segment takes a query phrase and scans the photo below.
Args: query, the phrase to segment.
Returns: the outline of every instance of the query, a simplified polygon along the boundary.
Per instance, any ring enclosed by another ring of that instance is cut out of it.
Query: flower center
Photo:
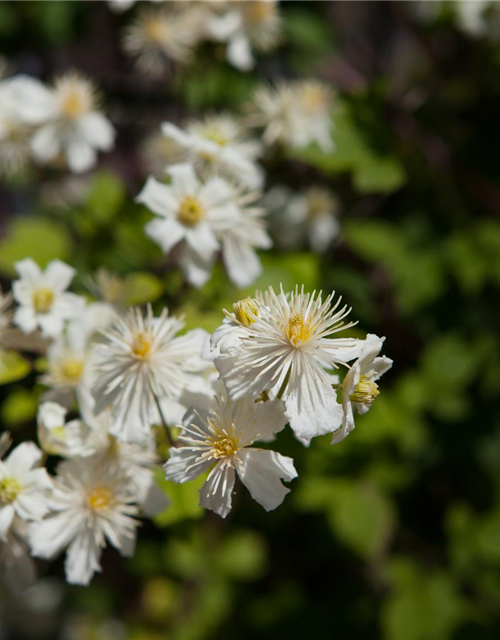
[[[152,343],[151,336],[144,332],[139,332],[134,335],[132,343],[132,351],[134,355],[141,359],[146,359],[150,355],[151,351]]]
[[[248,297],[233,304],[233,310],[235,314],[237,321],[241,324],[247,327],[254,323],[258,314],[258,308],[255,300],[249,297]]]
[[[195,226],[204,218],[205,214],[204,209],[198,199],[191,196],[186,196],[180,203],[177,214],[178,220],[183,224],[187,226]]]
[[[88,504],[91,509],[95,511],[101,510],[107,508],[112,503],[113,499],[113,494],[108,488],[104,487],[96,487],[91,493],[88,497]]]
[[[305,342],[309,339],[313,332],[314,327],[311,327],[309,323],[305,322],[302,314],[292,314],[289,319],[288,323],[285,327],[285,334],[295,347]]]
[[[209,430],[213,435],[207,438],[206,444],[211,447],[211,449],[207,458],[219,460],[219,459],[231,457],[239,451],[240,447],[240,437],[236,432],[236,428],[233,423],[230,428],[223,429],[220,424],[211,419],[208,419]]]
[[[69,358],[63,362],[61,368],[61,373],[64,380],[70,383],[75,383],[79,381],[83,372],[84,366],[84,361],[74,358]]]
[[[217,144],[222,147],[227,145],[228,140],[218,129],[212,128],[214,129],[208,129],[203,132],[203,136],[206,140],[211,141]]]
[[[14,501],[21,490],[21,486],[17,479],[11,477],[7,477],[0,480],[0,500],[4,503],[11,503]]]
[[[310,115],[314,115],[320,113],[325,110],[328,104],[328,97],[323,87],[317,86],[305,86],[302,91],[301,101],[304,111]]]
[[[144,32],[147,39],[156,44],[162,44],[165,40],[165,32],[164,23],[160,20],[152,18],[144,23]]]
[[[88,111],[89,107],[87,96],[81,91],[76,88],[69,88],[63,98],[62,105],[62,112],[65,117],[69,119],[76,119]]]
[[[66,439],[67,434],[64,426],[60,426],[58,427],[54,427],[50,429],[50,433],[52,437],[59,441],[64,442]]]
[[[275,12],[275,8],[272,2],[266,1],[259,1],[253,0],[245,4],[245,16],[249,22],[255,25],[258,25],[267,21]]]
[[[44,314],[49,312],[51,308],[54,301],[54,293],[51,289],[47,288],[39,288],[34,291],[32,295],[32,300],[34,308],[37,313]]]
[[[354,392],[350,396],[351,401],[359,404],[370,405],[379,394],[378,385],[367,377],[361,374],[359,382]]]

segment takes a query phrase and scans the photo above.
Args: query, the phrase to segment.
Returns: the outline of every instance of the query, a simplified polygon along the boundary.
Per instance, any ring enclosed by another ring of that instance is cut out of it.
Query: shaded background
[[[288,433],[279,435],[279,451],[294,458],[299,475],[282,507],[268,515],[242,491],[227,522],[198,508],[196,487],[169,488],[174,506],[160,518],[159,526],[143,525],[135,558],[125,561],[110,549],[104,554],[103,571],[87,589],[65,586],[61,561],[40,566],[41,582],[22,599],[0,590],[0,639],[169,639],[338,637],[356,640],[493,640],[500,636],[500,420],[497,409],[500,383],[499,337],[500,229],[500,35],[472,34],[462,26],[452,2],[435,11],[415,2],[281,2],[285,24],[283,44],[247,75],[228,67],[218,47],[206,47],[187,68],[173,68],[168,77],[152,82],[121,52],[120,35],[136,9],[118,16],[103,2],[1,2],[0,7],[0,51],[15,72],[25,72],[47,80],[71,67],[86,73],[103,89],[107,113],[119,132],[116,147],[90,176],[66,181],[60,172],[41,171],[22,184],[0,185],[0,277],[8,286],[14,261],[29,254],[42,262],[60,256],[86,275],[103,265],[119,274],[143,273],[131,304],[151,299],[188,313],[188,325],[214,329],[222,319],[221,308],[242,297],[219,270],[201,291],[188,289],[142,232],[147,213],[132,202],[149,170],[140,152],[145,138],[164,120],[178,121],[212,110],[239,109],[260,79],[311,76],[330,81],[340,94],[334,118],[337,150],[328,156],[316,150],[268,160],[268,186],[278,183],[300,188],[322,183],[335,191],[341,203],[341,236],[324,256],[301,250],[292,253],[274,250],[262,256],[266,272],[257,285],[304,283],[307,288],[337,289],[352,306],[363,330],[386,336],[385,353],[396,362],[381,384],[381,394],[344,443],[332,448],[326,435],[304,450]],[[22,381],[0,387],[0,422],[20,440],[33,437],[38,388],[35,371]]]

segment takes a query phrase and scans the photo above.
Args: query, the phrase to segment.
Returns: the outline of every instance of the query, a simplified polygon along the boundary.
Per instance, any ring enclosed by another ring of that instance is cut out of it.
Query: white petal
[[[68,288],[76,272],[75,270],[67,264],[59,260],[53,260],[48,265],[44,273],[44,281],[57,292],[62,292]]]
[[[15,268],[20,277],[31,287],[37,286],[40,282],[42,272],[39,266],[32,258],[26,258],[22,260],[15,263]]]
[[[21,328],[23,332],[28,333],[34,332],[38,325],[37,318],[35,313],[33,309],[29,307],[20,307],[16,309],[13,320],[15,324]]]
[[[276,452],[271,451],[247,448],[240,451],[238,457],[240,463],[237,468],[239,477],[250,492],[254,500],[258,502],[268,511],[273,510],[282,503],[286,494],[290,492],[279,480],[283,479],[289,481],[296,477],[297,473],[293,464],[293,460]]]
[[[213,258],[207,261],[201,260],[199,255],[186,245],[179,260],[179,263],[184,273],[186,278],[194,287],[199,288],[203,286],[207,282],[210,277],[213,262]]]
[[[199,451],[194,451],[186,447],[180,447],[178,448],[171,448],[169,452],[169,458],[164,466],[166,480],[171,480],[177,483],[182,483],[188,481],[193,480],[210,468],[210,462],[205,461],[197,463],[195,462],[199,456]]]
[[[243,33],[239,33],[229,42],[226,55],[228,60],[233,66],[242,71],[249,71],[254,67],[255,63],[248,38]]]
[[[13,476],[24,475],[41,461],[42,454],[41,450],[32,442],[23,442],[16,447],[10,454],[5,462],[7,467]]]
[[[175,216],[179,203],[178,198],[174,196],[171,187],[160,182],[153,177],[149,177],[146,183],[136,199],[136,202],[143,204],[147,207],[154,213],[161,216],[167,216],[171,217]]]
[[[104,151],[109,151],[112,147],[114,142],[115,132],[113,127],[107,118],[98,112],[91,112],[81,117],[78,123],[79,130],[85,139],[93,146]]]
[[[223,235],[223,258],[230,278],[239,288],[244,288],[252,284],[258,278],[262,271],[262,267],[259,258],[253,249],[240,238],[237,235],[228,233]]]
[[[31,149],[35,159],[40,162],[45,163],[55,159],[61,151],[61,138],[59,128],[57,124],[46,124],[36,131],[31,140]]]
[[[103,550],[96,544],[93,529],[84,529],[69,546],[65,563],[66,578],[69,584],[88,585],[95,572],[101,572],[100,559]]]
[[[6,541],[8,533],[13,521],[15,513],[14,508],[11,504],[0,507],[0,540]]]
[[[81,173],[87,171],[95,164],[97,156],[95,149],[82,137],[78,135],[74,135],[67,145],[66,150],[68,165],[71,170],[76,173]]]
[[[145,225],[145,232],[148,237],[162,248],[163,252],[167,254],[185,237],[185,228],[175,220],[171,219],[160,219],[156,218]]]
[[[172,189],[176,196],[182,197],[185,196],[191,196],[198,193],[200,185],[195,173],[193,166],[187,163],[183,163],[181,164],[171,165],[166,172],[172,177]]]
[[[210,509],[225,519],[231,509],[232,503],[232,493],[235,481],[235,470],[231,467],[226,467],[223,470],[220,466],[216,466],[209,475],[207,480],[199,491],[200,497],[200,505],[205,508]]]

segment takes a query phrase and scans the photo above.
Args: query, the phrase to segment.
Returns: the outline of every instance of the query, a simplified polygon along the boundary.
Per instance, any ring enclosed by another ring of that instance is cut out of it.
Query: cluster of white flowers
[[[225,53],[228,63],[242,71],[248,71],[256,65],[254,53],[267,52],[273,49],[279,42],[281,31],[281,20],[276,0],[207,1],[202,2],[165,2],[140,8],[137,15],[127,29],[124,38],[124,48],[131,56],[135,57],[138,65],[142,70],[154,76],[161,76],[172,62],[185,63],[190,59],[195,49],[205,41],[225,44]],[[130,8],[135,2],[115,0],[110,4],[114,9],[123,10]]]
[[[17,75],[0,81],[0,176],[14,177],[26,171],[32,159],[39,164],[66,164],[72,172],[79,173],[88,170],[95,164],[98,150],[107,151],[113,147],[115,132],[109,121],[98,109],[98,99],[94,84],[76,73],[71,72],[57,77],[51,87],[36,79],[25,75]]]

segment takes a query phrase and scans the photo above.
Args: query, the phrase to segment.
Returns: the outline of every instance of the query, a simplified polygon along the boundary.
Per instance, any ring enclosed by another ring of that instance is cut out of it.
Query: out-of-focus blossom
[[[253,51],[265,53],[276,47],[279,41],[281,32],[281,19],[278,9],[278,3],[274,0],[244,0],[226,3],[224,13],[214,12],[207,20],[206,29],[208,36],[217,41],[227,43],[226,57],[229,63],[242,71],[248,71],[254,67],[255,63]]]
[[[103,333],[104,343],[95,345],[95,382],[92,390],[96,402],[95,411],[97,415],[111,407],[113,423],[109,430],[112,435],[127,442],[138,442],[146,440],[149,435],[151,424],[161,422],[156,403],[161,404],[165,419],[170,421],[169,402],[176,404],[185,388],[196,385],[198,374],[208,365],[200,356],[208,335],[200,329],[188,332],[180,337],[176,335],[184,326],[183,320],[169,316],[166,308],[159,317],[154,317],[150,306],[145,316],[139,309],[133,309],[123,318],[118,318],[113,327]]]
[[[90,432],[87,426],[81,420],[77,419],[66,422],[66,416],[68,409],[55,402],[45,401],[39,407],[37,418],[37,433],[39,442],[43,450],[50,455],[60,455],[66,457],[89,455],[93,452],[87,449],[86,444]]]
[[[51,560],[67,547],[65,567],[67,581],[71,584],[88,585],[95,572],[101,571],[100,562],[102,551],[108,542],[126,556],[131,556],[135,546],[136,529],[139,523],[133,516],[138,515],[138,509],[130,492],[128,479],[117,467],[107,465],[97,458],[86,458],[68,460],[59,465],[58,472],[51,497],[51,507],[52,513],[41,522],[31,525],[29,531],[30,545],[34,556]]]
[[[174,3],[168,7],[142,7],[132,24],[128,27],[124,37],[124,47],[128,54],[136,58],[136,62],[139,68],[151,76],[158,77],[163,75],[171,62],[184,63],[188,61],[201,35],[200,15],[195,11],[183,11]]]
[[[15,516],[5,537],[0,539],[0,577],[12,591],[17,593],[25,590],[32,585],[36,578],[35,566],[29,552],[27,522],[16,516]]]
[[[0,81],[0,176],[8,179],[22,176],[26,171],[30,161],[30,137],[32,130],[31,126],[22,118],[23,112],[18,98],[19,78],[15,77]]]
[[[345,306],[340,309],[341,297],[332,305],[334,293],[323,299],[321,294],[306,294],[303,289],[287,294],[282,290],[277,295],[271,287],[260,301],[256,299],[246,305],[244,321],[238,321],[237,317],[227,323],[236,333],[237,340],[228,340],[227,331],[213,336],[213,347],[220,350],[214,361],[232,399],[236,400],[248,395],[256,397],[266,391],[270,397],[283,397],[290,425],[299,439],[307,443],[315,436],[333,432],[342,425],[343,411],[340,405],[328,371],[359,357],[365,341],[349,338],[331,338],[333,334],[351,327],[354,323],[344,324],[344,320],[351,310]]]
[[[40,85],[37,92],[33,92],[32,101],[32,119],[34,123],[40,125],[33,136],[31,142],[32,151],[36,160],[43,164],[52,162],[63,156],[71,171],[78,173],[88,170],[95,164],[98,150],[109,151],[113,146],[115,133],[111,123],[97,108],[96,89],[90,81],[75,73],[71,72],[61,76],[55,80],[53,88]]]
[[[251,493],[252,497],[268,511],[273,510],[282,503],[285,496],[290,490],[282,485],[281,480],[289,481],[297,476],[292,459],[273,451],[250,447],[257,440],[268,441],[273,439],[274,434],[285,426],[286,420],[282,403],[279,399],[265,403],[257,403],[249,397],[233,402],[224,396],[218,396],[216,410],[204,416],[195,412],[188,412],[184,419],[178,447],[170,449],[170,457],[165,466],[167,480],[173,480],[178,483],[189,481],[210,470],[206,481],[200,491],[200,505],[226,518],[232,504],[232,495],[236,474]]]
[[[41,451],[33,442],[22,442],[4,460],[0,461],[0,539],[5,542],[15,516],[25,521],[36,520],[41,520],[48,511],[48,493],[52,488],[52,483],[45,469],[40,466],[42,455]]]
[[[285,249],[295,249],[304,248],[305,241],[315,253],[324,253],[330,247],[332,242],[338,235],[340,228],[338,217],[339,211],[339,202],[333,193],[327,188],[313,186],[301,193],[297,193],[285,186],[276,186],[269,190],[262,199],[262,204],[269,212],[269,222],[272,234],[278,246]]]
[[[316,142],[325,152],[331,151],[334,146],[332,136],[332,117],[333,93],[330,87],[319,81],[313,80],[304,81],[282,82],[275,86],[269,85],[261,86],[255,93],[251,107],[250,124],[264,129],[263,140],[267,145],[279,143],[292,148],[302,148]]]
[[[332,440],[332,445],[341,441],[355,428],[353,408],[355,406],[359,414],[364,414],[369,410],[374,400],[380,394],[376,381],[392,367],[393,361],[385,356],[378,357],[385,339],[372,334],[368,334],[362,351],[359,357],[346,374],[341,387],[344,415],[341,429],[334,433]]]
[[[65,321],[75,318],[83,311],[85,304],[83,298],[67,291],[75,272],[70,266],[58,260],[51,261],[43,273],[35,261],[28,257],[16,263],[15,268],[21,278],[13,283],[13,296],[19,305],[14,314],[14,321],[24,332],[29,333],[40,327],[43,334],[48,337],[58,337],[63,329]]]
[[[261,188],[263,181],[263,172],[256,162],[263,152],[262,145],[255,140],[249,139],[247,131],[233,116],[222,114],[189,123],[184,130],[170,123],[163,123],[162,130],[164,135],[175,142],[184,155],[183,160],[194,164],[196,171],[206,179],[218,175],[251,189]]]

